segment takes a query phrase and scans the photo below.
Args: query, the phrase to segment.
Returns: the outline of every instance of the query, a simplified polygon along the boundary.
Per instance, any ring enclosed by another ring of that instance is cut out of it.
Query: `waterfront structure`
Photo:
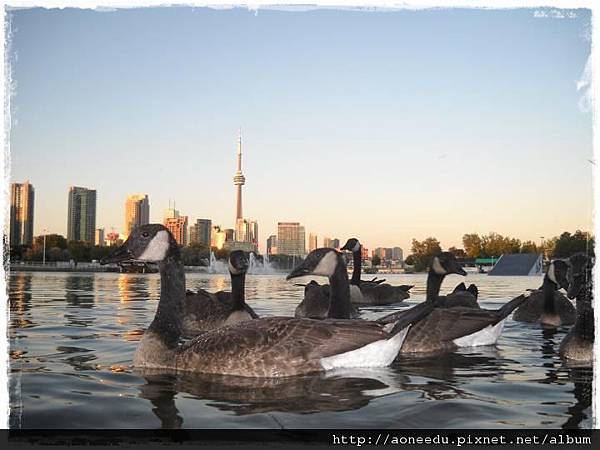
[[[266,251],[267,255],[272,255],[277,254],[277,236],[275,235],[270,235],[268,239],[267,240],[266,247]]]
[[[95,235],[94,244],[97,246],[101,246],[101,247],[105,246],[105,232],[104,228],[97,228],[95,231]]]
[[[305,238],[305,232],[304,227],[297,222],[278,222],[277,249],[278,254],[298,256],[302,256],[306,255]]]
[[[190,227],[190,244],[200,244],[208,247],[212,245],[212,239],[211,241],[212,231],[212,221],[209,219],[197,219],[195,224]]]
[[[149,223],[149,216],[150,208],[148,196],[147,194],[134,194],[128,196],[125,203],[125,227],[124,229],[125,237],[128,237],[131,232],[135,227]]]
[[[68,201],[68,214],[67,237],[67,241],[79,241],[93,244],[95,239],[96,219],[96,190],[80,187],[72,186],[69,188]]]
[[[10,245],[14,246],[23,245],[31,246],[33,242],[34,212],[34,205],[35,189],[27,180],[23,183],[11,183],[11,190],[10,217],[10,229],[9,233]]]
[[[308,251],[310,252],[318,248],[317,235],[311,233],[309,234],[308,243]]]
[[[180,216],[178,217],[174,217],[166,218],[164,223],[165,227],[169,230],[175,239],[178,245],[183,246],[187,246],[187,240],[188,216]]]

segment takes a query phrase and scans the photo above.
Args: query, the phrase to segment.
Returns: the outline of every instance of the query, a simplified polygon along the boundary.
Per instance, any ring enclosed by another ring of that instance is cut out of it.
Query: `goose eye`
[[[143,232],[142,235],[142,237],[147,238],[149,237],[149,233],[147,232]]]

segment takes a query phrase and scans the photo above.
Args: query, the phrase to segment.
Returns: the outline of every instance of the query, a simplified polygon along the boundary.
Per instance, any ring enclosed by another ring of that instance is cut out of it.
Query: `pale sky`
[[[442,9],[425,11],[372,12],[317,10],[307,12],[227,10],[179,7],[102,12],[86,10],[16,10],[9,13],[13,36],[10,49],[13,83],[11,145],[12,181],[30,180],[36,189],[35,230],[66,234],[68,187],[74,185],[98,189],[97,226],[123,231],[125,196],[136,192],[150,195],[151,221],[160,222],[171,198],[183,214],[233,228],[235,212],[233,178],[238,127],[244,128],[244,214],[258,221],[261,249],[279,221],[300,221],[309,232],[341,239],[356,236],[369,248],[401,246],[408,255],[412,238],[437,237],[445,248],[460,244],[463,233],[495,231],[527,241],[592,227],[592,117],[585,107],[585,88],[578,90],[590,52],[590,11],[574,9],[566,18],[540,17],[531,9],[507,10]]]

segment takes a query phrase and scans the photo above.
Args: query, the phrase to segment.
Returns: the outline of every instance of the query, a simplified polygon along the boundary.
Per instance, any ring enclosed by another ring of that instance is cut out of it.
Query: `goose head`
[[[449,252],[442,252],[433,257],[430,268],[430,272],[433,272],[438,275],[443,276],[450,274],[456,274],[466,276],[467,273],[458,262],[453,254]]]
[[[354,252],[352,253],[360,251],[361,245],[358,239],[354,238],[349,238],[345,244],[340,250],[344,250]]]
[[[565,261],[560,260],[556,260],[551,262],[548,268],[547,275],[546,273],[548,279],[557,286],[556,288],[557,290],[561,288],[568,290],[568,284],[567,274],[569,266]]]
[[[591,277],[591,272],[592,260],[586,255],[582,253],[577,253],[569,258],[568,280],[569,284],[567,294],[570,299],[576,299],[583,288],[587,287],[587,284],[592,282]]]
[[[244,274],[247,272],[249,265],[249,261],[247,256],[244,251],[240,250],[235,250],[230,253],[229,260],[229,270],[232,275],[237,275]]]
[[[334,274],[338,266],[341,264],[345,265],[342,254],[334,249],[330,248],[318,248],[309,253],[304,260],[297,266],[293,270],[286,278],[288,280],[298,277],[312,275],[330,277]]]
[[[165,259],[169,253],[178,250],[177,243],[168,229],[160,224],[148,224],[137,227],[133,229],[127,240],[107,257],[101,260],[101,264],[116,263],[124,261],[130,261],[159,262]]]

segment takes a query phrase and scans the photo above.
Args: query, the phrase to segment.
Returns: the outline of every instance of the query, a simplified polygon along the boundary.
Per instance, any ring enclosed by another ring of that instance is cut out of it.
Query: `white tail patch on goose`
[[[158,262],[165,258],[169,248],[170,243],[169,240],[169,236],[167,231],[162,230],[162,231],[157,232],[153,239],[149,243],[143,253],[138,259],[142,261]]]
[[[321,359],[320,363],[324,370],[329,370],[339,368],[366,367],[384,367],[389,365],[394,361],[400,350],[410,327],[406,327],[391,338],[376,341],[354,350]]]
[[[338,263],[337,255],[335,251],[328,251],[324,257],[322,257],[318,264],[312,272],[315,275],[330,277],[334,273]]]
[[[496,343],[503,329],[506,318],[495,325],[490,325],[472,334],[455,339],[453,342],[458,347],[470,347],[492,345]]]
[[[442,265],[438,257],[437,256],[433,258],[432,266],[433,270],[439,275],[443,275],[447,274],[447,272]]]

